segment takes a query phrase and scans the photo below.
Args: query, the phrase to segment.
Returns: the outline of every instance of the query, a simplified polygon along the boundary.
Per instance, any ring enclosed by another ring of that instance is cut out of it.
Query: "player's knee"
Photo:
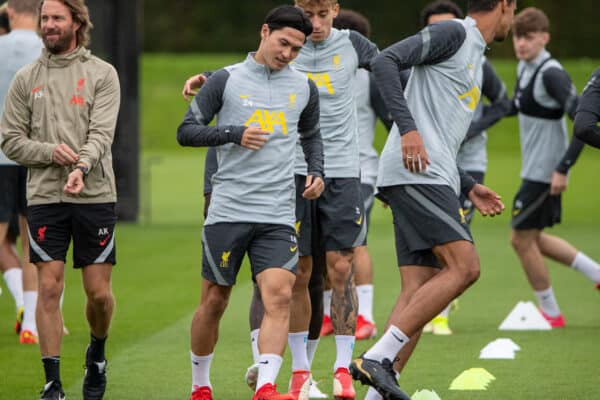
[[[478,261],[473,261],[466,267],[465,282],[466,286],[470,286],[473,284],[479,279],[480,275],[480,266]]]
[[[38,289],[38,295],[40,299],[40,304],[46,308],[45,306],[52,307],[58,305],[63,289],[63,282],[59,280],[50,277],[48,278],[40,278]]]
[[[221,316],[224,312],[227,307],[229,299],[215,293],[214,293],[208,295],[204,300],[202,305],[205,312],[215,316]]]
[[[528,239],[522,235],[517,231],[513,231],[511,235],[510,241],[511,245],[516,252],[520,253],[525,251],[530,247],[531,243]]]
[[[343,256],[339,257],[334,261],[329,269],[330,273],[329,278],[332,285],[336,285],[343,284],[351,277],[352,273],[352,258],[349,256]]]
[[[114,298],[111,290],[109,288],[105,289],[100,289],[92,291],[88,291],[87,295],[88,299],[95,307],[102,308],[107,308],[113,304]]]

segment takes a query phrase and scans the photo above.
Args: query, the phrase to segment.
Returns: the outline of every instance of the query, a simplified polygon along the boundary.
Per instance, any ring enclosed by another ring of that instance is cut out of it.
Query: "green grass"
[[[200,296],[201,227],[203,150],[177,148],[174,137],[176,127],[186,107],[179,94],[183,80],[189,74],[232,62],[241,56],[175,57],[166,56],[145,56],[143,66],[143,119],[145,151],[142,160],[144,199],[142,221],[136,225],[122,224],[118,226],[118,264],[112,277],[117,306],[108,346],[110,381],[106,399],[185,399],[189,394],[190,383],[189,350],[189,322]],[[481,280],[461,298],[459,310],[451,315],[451,324],[456,334],[450,337],[424,337],[402,377],[402,384],[411,394],[418,389],[434,389],[445,400],[482,399],[591,399],[597,390],[600,349],[597,345],[600,293],[591,289],[593,285],[576,273],[554,264],[550,264],[555,289],[569,327],[560,331],[515,333],[498,331],[498,325],[519,300],[534,300],[509,242],[509,215],[487,220],[477,217],[472,228],[482,263]],[[212,379],[217,399],[249,399],[251,395],[243,381],[244,370],[251,362],[247,316],[251,287],[248,270],[244,268],[221,326],[221,338],[213,365]],[[550,231],[567,239],[594,258],[599,259],[600,193],[595,182],[600,166],[600,153],[587,149],[573,171],[569,189],[564,198],[564,225]],[[12,330],[14,307],[4,286],[0,308],[0,399],[33,399],[43,384],[43,373],[38,348],[20,346]],[[400,287],[394,252],[391,219],[388,211],[375,206],[369,243],[375,266],[375,316],[381,330]],[[69,399],[79,399],[83,369],[83,355],[88,337],[83,311],[84,303],[80,274],[68,267],[64,319],[72,334],[63,340],[62,374]],[[490,160],[488,183],[510,202],[517,188],[520,163],[517,134],[512,121],[496,127],[490,135]],[[451,381],[463,370],[483,366],[497,378],[485,392],[452,392],[448,390]],[[478,361],[479,351],[489,342],[500,337],[510,337],[523,348],[514,361]],[[326,337],[319,346],[313,371],[322,389],[331,393],[331,370],[335,352],[333,340]],[[591,63],[568,62],[569,67],[580,89],[592,69]],[[288,356],[280,374],[279,387],[286,387],[290,371]],[[372,341],[357,343],[355,354],[363,352]],[[507,62],[497,68],[502,72],[515,66]],[[365,390],[360,388],[358,399]]]

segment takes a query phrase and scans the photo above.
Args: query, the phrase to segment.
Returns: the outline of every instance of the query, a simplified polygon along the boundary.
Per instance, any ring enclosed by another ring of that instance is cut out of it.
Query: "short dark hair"
[[[469,0],[467,8],[469,12],[484,12],[493,10],[497,5],[499,3],[504,0]],[[517,0],[507,0],[508,3],[511,4]]]
[[[10,26],[8,18],[8,15],[6,11],[2,12],[0,12],[0,30],[1,30],[6,33],[10,32]]]
[[[546,14],[540,9],[533,7],[528,7],[521,11],[515,18],[513,24],[513,32],[514,36],[519,37],[525,36],[529,33],[538,32],[549,32],[550,23]]]
[[[39,8],[40,0],[8,0],[6,4],[17,14],[26,14],[32,16],[37,16]]]
[[[304,12],[299,8],[289,5],[285,5],[276,8],[270,11],[265,18],[264,23],[268,25],[270,32],[288,27],[300,31],[307,37],[311,35],[313,31],[313,27],[312,24]]]
[[[346,9],[341,9],[337,17],[333,21],[333,26],[337,29],[349,29],[354,30],[360,33],[366,37],[370,37],[371,31],[371,26],[369,20],[363,15],[358,12],[352,10]]]
[[[421,19],[423,26],[428,25],[428,21],[430,17],[434,15],[445,14],[451,14],[460,19],[464,18],[464,14],[458,5],[451,1],[447,0],[438,0],[428,5],[422,10],[421,15]]]

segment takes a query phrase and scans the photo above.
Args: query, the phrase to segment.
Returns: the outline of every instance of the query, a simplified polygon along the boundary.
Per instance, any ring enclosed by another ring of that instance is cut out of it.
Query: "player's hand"
[[[79,169],[74,169],[68,176],[67,182],[63,189],[65,194],[72,195],[79,195],[83,190],[85,186],[83,172]]]
[[[69,166],[76,163],[79,159],[79,155],[72,150],[68,145],[62,143],[54,147],[52,158],[54,163],[65,166]]]
[[[482,216],[489,216],[493,217],[502,213],[505,208],[500,196],[490,189],[480,184],[476,184],[469,193],[468,196],[474,206],[478,209]]]
[[[197,90],[201,88],[207,79],[203,74],[199,74],[189,78],[185,83],[182,91],[182,95],[185,100],[189,101],[196,96]]]
[[[402,154],[404,166],[405,168],[414,173],[424,172],[427,168],[430,162],[421,137],[419,133],[413,130],[407,133],[402,136]]]
[[[241,142],[241,146],[251,150],[258,150],[264,146],[268,140],[268,138],[271,133],[262,129],[254,127],[249,127],[244,131]]]
[[[550,195],[554,196],[558,195],[562,193],[566,190],[568,183],[568,176],[561,173],[555,171],[552,176]]]
[[[325,187],[323,179],[321,177],[317,177],[310,175],[306,176],[305,190],[302,195],[305,199],[312,200],[317,199],[322,193]]]

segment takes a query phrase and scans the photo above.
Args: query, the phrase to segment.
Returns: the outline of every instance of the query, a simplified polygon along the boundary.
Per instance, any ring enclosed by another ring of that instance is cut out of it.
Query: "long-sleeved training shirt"
[[[593,74],[585,88],[581,97],[575,119],[574,129],[576,137],[586,143],[596,148],[600,148],[600,128],[597,123],[600,119],[600,67]]]
[[[389,132],[392,122],[386,109],[376,84],[369,71],[362,69],[358,69],[355,80],[357,117],[358,123],[359,151],[360,165],[360,183],[375,187],[377,176],[379,160],[379,156],[374,146],[374,140],[377,118],[379,118]]]
[[[326,40],[316,43],[308,40],[292,64],[293,68],[307,75],[317,86],[320,99],[320,123],[323,140],[325,161],[325,177],[330,178],[359,178],[359,157],[355,95],[355,74],[360,67],[368,67],[372,59],[378,52],[377,46],[357,32],[348,30],[338,30],[333,28],[330,35]],[[306,164],[300,148],[297,148],[296,173],[300,175],[307,175]]]
[[[428,26],[419,33],[393,45],[382,52],[372,63],[372,70],[387,107],[394,121],[394,125],[381,155],[377,186],[382,187],[406,184],[436,184],[449,186],[458,194],[460,190],[460,178],[456,160],[458,150],[466,135],[481,96],[483,54],[486,47],[485,41],[477,27],[474,19],[468,17],[463,20],[450,20]],[[424,173],[412,173],[405,168],[402,160],[401,135],[412,130],[419,131],[431,163]],[[406,88],[401,85],[401,70],[413,68]]]
[[[510,101],[506,93],[506,86],[499,77],[489,61],[485,58],[483,68],[482,96],[488,99],[489,104],[485,104],[481,100],[476,109],[474,118],[469,128],[467,135],[460,148],[457,158],[458,166],[465,171],[472,171],[485,173],[487,169],[487,138],[486,129],[490,127],[502,118],[510,108]]]
[[[227,222],[266,223],[295,226],[295,193],[294,168],[295,148],[299,137],[307,159],[309,173],[322,177],[323,169],[323,150],[319,127],[319,97],[316,86],[302,74],[288,67],[275,72],[256,62],[251,53],[244,62],[227,67],[212,74],[192,103],[177,133],[178,142],[184,146],[216,146],[218,169],[212,178],[212,196],[205,225]],[[240,146],[243,133],[250,125],[271,132],[266,144],[259,150],[253,151]],[[216,115],[218,120],[215,126],[208,126]]]

